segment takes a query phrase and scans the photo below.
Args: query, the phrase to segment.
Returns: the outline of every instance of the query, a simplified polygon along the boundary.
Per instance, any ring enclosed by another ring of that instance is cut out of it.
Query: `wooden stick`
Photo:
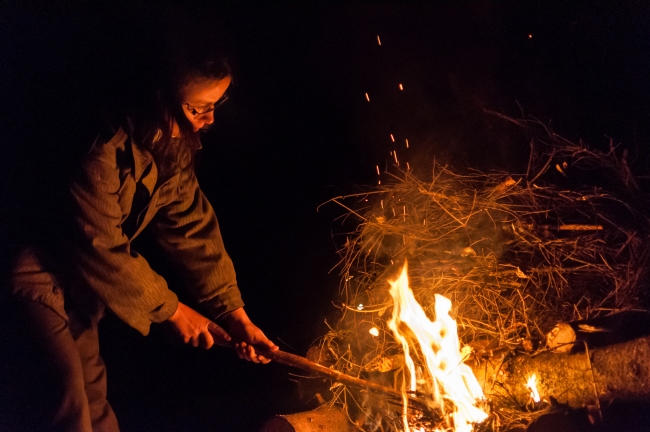
[[[323,376],[330,378],[334,381],[355,387],[364,388],[372,392],[386,394],[402,400],[402,394],[394,389],[362,379],[351,376],[309,360],[306,358],[279,350],[273,352],[261,347],[255,347],[257,352],[266,357],[283,364],[291,366]],[[422,408],[425,407],[424,403],[420,400],[412,396],[408,396],[409,401],[416,403]]]
[[[263,346],[254,346],[257,353],[276,362],[301,369],[305,371],[312,372],[329,378],[336,382],[359,388],[363,388],[375,393],[379,393],[391,396],[402,401],[403,394],[391,388],[362,379],[351,376],[309,360],[304,357],[282,351],[283,350],[271,351]],[[430,412],[430,408],[421,400],[411,395],[407,395],[408,400],[412,403],[416,405],[418,409]],[[216,344],[227,347],[232,348],[232,344],[215,339]]]

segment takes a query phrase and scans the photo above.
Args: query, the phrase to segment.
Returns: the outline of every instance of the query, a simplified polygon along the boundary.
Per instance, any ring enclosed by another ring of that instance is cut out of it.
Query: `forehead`
[[[180,93],[183,100],[192,105],[200,106],[214,103],[220,99],[228,88],[232,78],[228,76],[221,79],[201,79],[192,81],[182,88]]]

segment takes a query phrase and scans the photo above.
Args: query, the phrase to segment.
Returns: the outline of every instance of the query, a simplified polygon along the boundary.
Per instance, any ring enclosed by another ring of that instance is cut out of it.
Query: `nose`
[[[205,126],[205,124],[209,125],[213,123],[214,121],[214,111],[211,111],[203,115],[202,122],[203,120]]]
[[[196,119],[195,119],[193,123],[197,130],[201,129],[207,125],[211,125],[214,121],[214,114],[211,110],[210,112],[202,114]]]

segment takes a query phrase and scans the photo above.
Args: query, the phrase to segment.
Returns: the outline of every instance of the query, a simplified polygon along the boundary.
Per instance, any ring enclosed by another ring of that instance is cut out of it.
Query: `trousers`
[[[73,313],[63,315],[43,303],[15,296],[2,297],[1,311],[3,324],[0,339],[0,430],[16,432],[40,431],[63,432],[119,432],[119,427],[115,415],[107,400],[106,368],[99,352],[98,325],[99,317],[83,321]]]

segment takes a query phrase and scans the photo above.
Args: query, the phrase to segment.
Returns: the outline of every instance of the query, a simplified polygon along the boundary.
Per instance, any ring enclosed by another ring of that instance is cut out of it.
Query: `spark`
[[[360,311],[364,309],[364,305],[363,304],[359,304],[357,307],[357,310],[361,310]]]
[[[399,89],[403,91],[403,86],[400,82],[399,87]]]
[[[531,39],[532,39],[533,35],[532,37],[532,34],[528,34],[528,38]]]
[[[378,45],[381,46],[381,41],[379,35],[377,35],[377,37]]]
[[[393,153],[394,159],[396,164],[399,166],[399,161],[398,161],[396,152],[394,149]]]
[[[369,332],[372,336],[377,337],[379,336],[379,331],[376,327],[372,327],[369,331]]]
[[[384,203],[382,199],[381,201],[381,207],[383,210],[384,207]]]
[[[376,165],[376,170],[378,175],[380,175],[380,170],[378,165]]]
[[[410,170],[410,166],[408,162],[406,162],[407,168],[407,170]]]
[[[365,93],[365,96],[368,102],[370,101],[370,99],[368,93]]]
[[[408,139],[404,140],[406,141],[406,148],[409,148],[409,144]]]
[[[395,138],[394,138],[393,134],[390,134],[390,135],[392,142],[395,142]]]

